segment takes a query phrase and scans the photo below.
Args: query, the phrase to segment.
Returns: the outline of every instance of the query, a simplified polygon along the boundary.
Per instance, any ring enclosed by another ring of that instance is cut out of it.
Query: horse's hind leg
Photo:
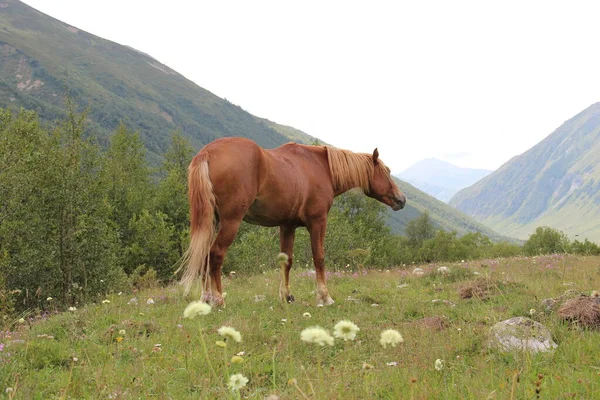
[[[221,219],[219,223],[219,231],[210,251],[210,287],[205,287],[203,297],[205,301],[210,301],[213,305],[218,306],[224,305],[221,277],[222,266],[224,258],[229,247],[234,240],[241,222],[241,218],[233,220],[225,220]]]
[[[293,258],[293,250],[295,235],[295,227],[281,226],[280,229],[280,250],[288,256],[288,259],[283,272],[283,278],[280,284],[279,293],[280,299],[283,301],[292,302],[295,300],[289,289],[289,273],[292,266]]]

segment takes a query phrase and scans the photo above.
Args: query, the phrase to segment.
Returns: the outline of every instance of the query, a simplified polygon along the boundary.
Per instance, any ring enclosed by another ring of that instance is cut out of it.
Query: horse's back
[[[215,140],[202,148],[192,162],[198,162],[204,160],[208,161],[210,178],[213,185],[213,189],[219,205],[220,212],[230,212],[237,214],[247,210],[254,200],[258,189],[258,178],[261,159],[264,150],[254,142],[246,138],[228,137]]]

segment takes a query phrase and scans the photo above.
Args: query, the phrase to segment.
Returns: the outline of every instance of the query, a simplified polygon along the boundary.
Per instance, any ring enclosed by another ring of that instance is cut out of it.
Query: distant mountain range
[[[497,170],[472,186],[462,190],[451,200],[450,204],[503,234],[525,239],[538,226],[545,225],[564,231],[573,238],[576,234],[579,239],[588,238],[596,242],[600,241],[600,103],[596,103],[567,121],[542,141],[521,155],[513,158]]]
[[[395,174],[395,176],[410,183],[417,188],[438,199],[447,203],[458,191],[473,184],[482,178],[490,174],[491,170],[480,169],[462,168],[445,161],[439,160],[434,158],[430,158],[418,162],[400,173]]]
[[[318,139],[291,127],[281,125],[252,115],[242,109],[198,86],[178,73],[145,53],[95,36],[46,15],[17,0],[2,0],[0,11],[0,107],[16,109],[20,107],[35,110],[43,120],[52,121],[65,116],[65,92],[78,106],[88,108],[89,133],[98,137],[101,143],[105,143],[120,121],[138,132],[148,149],[151,161],[158,163],[169,144],[170,132],[179,129],[197,149],[217,138],[228,136],[242,136],[252,139],[263,147],[272,148],[290,141],[311,144]],[[402,233],[408,221],[428,209],[437,227],[462,233],[479,231],[497,240],[500,236],[487,227],[407,184],[399,182],[408,197],[408,204],[404,211],[389,214],[387,222],[396,233]]]

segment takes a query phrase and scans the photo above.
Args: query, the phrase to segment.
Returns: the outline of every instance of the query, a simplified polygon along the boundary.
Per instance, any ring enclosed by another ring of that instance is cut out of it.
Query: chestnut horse
[[[407,200],[391,178],[389,169],[378,157],[378,149],[371,154],[357,153],[328,146],[312,146],[290,143],[271,150],[265,150],[252,141],[244,138],[221,138],[207,145],[193,158],[188,171],[189,196],[191,225],[191,241],[182,265],[184,272],[181,280],[187,295],[194,280],[199,276],[203,279],[203,299],[217,305],[223,305],[221,274],[222,263],[228,248],[232,243],[242,220],[256,225],[280,227],[280,249],[289,256],[279,294],[282,300],[294,301],[289,289],[289,274],[292,264],[293,247],[296,227],[305,226],[309,231],[317,282],[317,301],[319,305],[334,303],[326,287],[324,253],[323,247],[328,213],[335,197],[355,187],[361,188],[367,196],[374,198],[395,210],[401,210]]]

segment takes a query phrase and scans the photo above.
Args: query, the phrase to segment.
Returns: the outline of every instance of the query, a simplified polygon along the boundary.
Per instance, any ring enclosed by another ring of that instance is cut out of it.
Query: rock
[[[440,266],[437,270],[437,272],[441,274],[446,275],[450,274],[450,269],[448,267],[444,266]]]
[[[541,303],[542,308],[547,312],[553,311],[558,305],[567,300],[578,298],[583,294],[579,291],[572,289],[568,289],[570,290],[565,291],[562,295],[555,298],[550,298],[544,299]]]
[[[413,275],[419,276],[423,276],[425,272],[424,271],[424,270],[420,268],[416,268],[412,271]]]
[[[504,351],[521,350],[535,352],[545,352],[554,350],[558,345],[553,341],[551,332],[543,325],[526,317],[515,317],[495,324],[490,330],[488,346]]]
[[[455,307],[456,305],[456,304],[448,300],[437,299],[433,299],[432,302],[433,303],[441,303],[447,305],[451,307]]]

